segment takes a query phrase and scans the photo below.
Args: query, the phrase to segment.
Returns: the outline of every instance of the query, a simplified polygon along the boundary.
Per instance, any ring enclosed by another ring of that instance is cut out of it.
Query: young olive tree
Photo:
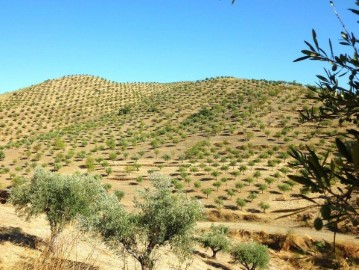
[[[210,248],[212,251],[212,258],[216,258],[217,253],[220,251],[226,251],[228,250],[230,246],[230,242],[228,238],[229,230],[229,228],[223,225],[220,225],[216,226],[212,224],[209,232],[203,234],[199,237],[198,241],[206,248]]]
[[[149,270],[153,269],[155,264],[154,253],[158,248],[169,245],[177,256],[183,259],[188,258],[192,252],[192,238],[196,222],[202,215],[203,209],[198,201],[186,198],[183,194],[172,194],[171,179],[160,175],[151,175],[150,178],[154,188],[150,190],[148,188],[140,193],[140,198],[135,201],[135,211],[131,213],[126,212],[117,200],[109,198],[99,216],[92,223],[92,229],[100,233],[106,243],[112,248],[119,251],[123,249],[136,259],[140,264],[143,270]]]
[[[66,225],[80,216],[89,216],[95,213],[96,209],[106,195],[106,191],[101,184],[99,178],[94,176],[78,174],[68,175],[63,175],[56,173],[49,172],[42,168],[37,168],[32,178],[28,181],[23,181],[13,187],[11,191],[10,199],[20,216],[25,216],[27,220],[40,214],[45,214],[50,226],[51,234],[50,236],[49,247],[52,251],[55,243],[58,236],[63,230]]]
[[[251,243],[245,243],[239,244],[233,247],[231,253],[234,262],[242,264],[247,270],[266,269],[268,265],[270,258],[268,250],[266,246],[253,242]]]

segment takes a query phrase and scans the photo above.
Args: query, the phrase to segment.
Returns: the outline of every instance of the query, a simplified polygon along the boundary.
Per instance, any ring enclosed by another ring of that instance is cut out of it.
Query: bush
[[[5,158],[5,154],[3,150],[1,148],[0,151],[0,161],[4,160]]]
[[[236,246],[232,249],[231,255],[235,263],[240,263],[248,270],[263,269],[267,268],[270,258],[268,250],[266,246],[253,242],[251,243],[243,243]]]
[[[212,258],[216,258],[217,253],[220,251],[227,251],[229,248],[230,243],[228,238],[229,228],[223,225],[215,226],[212,224],[209,232],[202,234],[200,238],[198,240],[205,248],[209,247],[212,251]]]

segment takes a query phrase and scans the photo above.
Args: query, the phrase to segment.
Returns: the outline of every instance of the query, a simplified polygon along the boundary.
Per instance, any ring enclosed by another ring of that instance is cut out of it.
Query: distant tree
[[[166,177],[158,175],[151,175],[150,179],[154,189],[141,192],[139,200],[135,201],[135,206],[136,210],[132,213],[127,213],[123,207],[116,200],[108,199],[98,218],[93,219],[89,221],[90,227],[100,234],[108,245],[118,251],[123,249],[131,255],[140,263],[143,270],[152,270],[155,265],[153,254],[159,247],[169,245],[175,254],[183,258],[188,258],[192,253],[192,242],[195,225],[198,220],[202,215],[202,206],[196,201],[191,199],[187,199],[181,194],[173,195],[171,181]]]
[[[287,184],[279,184],[278,187],[279,190],[283,192],[287,192],[287,191],[291,190],[291,187]]]
[[[227,193],[228,196],[230,196],[231,200],[232,198],[235,194],[235,190],[233,189],[227,189],[226,193]]]
[[[241,198],[237,198],[236,203],[239,208],[240,206],[240,210],[242,210],[242,208],[246,205],[246,201],[245,200]]]
[[[112,172],[112,168],[111,167],[107,167],[106,166],[105,171],[108,177]]]
[[[124,106],[124,107],[120,109],[118,114],[120,115],[124,115],[128,114],[131,110],[130,106]]]
[[[219,197],[215,198],[215,204],[217,204],[217,207],[220,209],[223,205],[224,204],[223,200],[221,196],[217,196]]]
[[[5,154],[3,150],[1,148],[0,151],[0,161],[4,160],[5,158]]]
[[[59,150],[64,149],[66,145],[63,139],[61,138],[56,138],[54,142],[54,146],[55,150]]]
[[[142,183],[144,179],[144,177],[143,176],[140,176],[136,177],[136,182],[138,183]]]
[[[109,158],[111,161],[115,161],[117,157],[117,153],[115,151],[111,151],[109,154]]]
[[[51,233],[49,244],[50,250],[52,250],[58,236],[63,230],[66,225],[80,216],[89,216],[93,214],[102,201],[106,192],[105,188],[100,184],[100,179],[93,176],[77,174],[69,175],[63,175],[50,172],[38,167],[30,181],[24,181],[20,184],[13,187],[11,191],[11,201],[19,215],[25,216],[27,220],[44,213],[49,222]]]
[[[222,182],[221,181],[217,181],[212,184],[215,188],[216,186],[217,192],[220,186],[221,188]]]
[[[264,179],[266,183],[270,186],[275,180],[274,179],[270,177],[267,177]]]
[[[255,171],[253,175],[253,178],[254,176],[257,180],[261,175],[260,171]]]
[[[257,193],[255,192],[251,192],[248,196],[248,200],[252,201],[251,202],[255,199],[257,198]]]
[[[95,159],[92,157],[87,157],[86,162],[85,160],[85,165],[89,172],[90,171],[94,171],[95,169]]]
[[[261,192],[263,194],[264,191],[267,190],[268,186],[265,184],[260,184],[259,183],[258,188]]]
[[[115,189],[114,194],[118,200],[119,201],[120,201],[124,198],[125,194],[125,192],[120,190],[116,190]]]
[[[203,189],[202,190],[202,191],[207,197],[208,200],[208,196],[213,192],[213,189],[211,188],[205,188]]]
[[[260,202],[258,206],[262,209],[265,214],[265,211],[270,208],[270,205],[269,204],[264,202]]]
[[[247,169],[247,166],[243,165],[242,164],[239,168],[239,171],[242,172],[243,175],[244,173]]]
[[[194,182],[194,187],[197,189],[201,187],[201,182],[197,180],[197,181]]]
[[[220,225],[216,226],[212,224],[209,232],[203,233],[198,239],[199,242],[206,248],[210,248],[212,251],[212,258],[216,258],[217,253],[220,251],[228,251],[230,246],[230,242],[228,238],[229,230],[228,226]]]
[[[236,189],[240,190],[239,191],[240,193],[241,190],[244,186],[245,185],[241,182],[236,182],[235,185]]]

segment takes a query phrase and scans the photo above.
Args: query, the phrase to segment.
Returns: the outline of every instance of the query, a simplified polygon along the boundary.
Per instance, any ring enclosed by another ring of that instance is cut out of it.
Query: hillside
[[[247,80],[225,77],[192,82],[163,83],[117,83],[93,76],[77,75],[52,80],[0,96],[0,142],[6,157],[0,161],[0,182],[5,188],[22,177],[30,177],[37,165],[63,173],[78,171],[101,174],[104,183],[110,184],[113,190],[119,189],[125,192],[123,203],[130,208],[137,189],[148,186],[147,175],[155,170],[173,177],[175,188],[201,200],[206,209],[209,220],[234,221],[244,219],[251,219],[271,223],[277,216],[270,211],[306,204],[295,197],[300,188],[285,176],[293,170],[288,166],[288,149],[292,146],[304,147],[305,143],[324,150],[333,148],[334,142],[327,137],[344,129],[335,122],[326,121],[314,126],[310,124],[299,124],[299,111],[306,107],[316,109],[318,105],[304,98],[308,92],[305,86],[261,80]],[[301,225],[310,221],[299,215],[286,220]],[[269,208],[266,212],[258,205],[262,202],[268,203]],[[237,199],[245,200],[245,205],[237,206]]]

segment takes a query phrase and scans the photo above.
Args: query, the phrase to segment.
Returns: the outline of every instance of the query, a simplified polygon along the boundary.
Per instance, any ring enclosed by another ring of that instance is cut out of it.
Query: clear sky
[[[135,81],[148,82],[169,82],[202,79],[215,76],[233,76],[241,78],[249,78],[294,81],[315,84],[315,74],[322,73],[323,64],[309,61],[295,63],[291,62],[301,55],[300,50],[305,48],[304,40],[311,41],[311,29],[316,28],[320,42],[326,49],[329,37],[335,44],[340,37],[341,28],[327,0],[239,0],[232,6],[229,0],[0,0],[0,93],[14,90],[50,79],[73,74],[89,74],[120,82],[131,82]],[[354,33],[357,29],[356,18],[346,9],[354,7],[354,0],[336,0],[336,7],[347,25]]]

